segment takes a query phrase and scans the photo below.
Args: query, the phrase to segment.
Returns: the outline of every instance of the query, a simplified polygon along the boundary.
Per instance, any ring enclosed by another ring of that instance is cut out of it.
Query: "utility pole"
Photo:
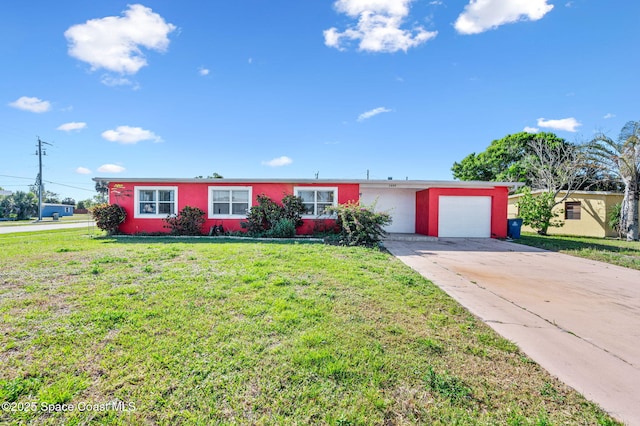
[[[43,188],[42,167],[42,156],[46,155],[46,151],[43,151],[42,144],[50,145],[52,144],[42,141],[38,136],[37,138],[38,142],[36,154],[38,155],[39,161],[39,171],[37,179],[38,190],[39,208],[38,207],[39,212],[38,221],[42,221],[42,209],[44,186]]]

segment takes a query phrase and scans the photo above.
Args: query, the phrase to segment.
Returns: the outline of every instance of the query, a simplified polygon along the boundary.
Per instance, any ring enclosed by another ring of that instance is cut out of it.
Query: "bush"
[[[288,218],[281,218],[273,224],[272,228],[265,232],[264,234],[266,237],[277,238],[290,238],[295,237],[296,233],[296,227],[293,220]]]
[[[305,209],[301,198],[293,195],[285,195],[282,200],[282,204],[278,204],[266,195],[262,194],[257,196],[257,205],[251,207],[247,216],[247,222],[241,222],[241,226],[246,229],[251,236],[264,236],[280,238],[285,238],[295,236],[295,229],[303,224],[302,215]]]
[[[124,222],[126,218],[126,212],[124,208],[116,204],[101,204],[90,209],[90,213],[96,222],[96,226],[100,229],[105,231],[110,235],[117,233],[120,224]]]
[[[381,212],[374,212],[374,206],[368,206],[362,205],[358,202],[350,202],[351,203],[328,207],[324,210],[328,214],[333,214],[337,215],[336,223],[339,230],[339,244],[351,246],[365,246],[370,247],[377,246],[381,239],[386,233],[383,227],[392,223],[392,219],[389,213]]]
[[[168,216],[165,220],[168,224],[166,227],[170,228],[173,235],[184,235],[195,236],[203,234],[202,229],[205,222],[205,212],[202,210],[196,207],[185,206],[178,214],[177,216]]]
[[[622,239],[623,235],[623,231],[621,225],[622,203],[616,203],[611,209],[609,213],[608,219],[608,223],[609,227],[613,229],[616,233],[619,239]]]
[[[547,235],[547,231],[549,227],[561,227],[565,224],[556,218],[560,215],[552,210],[555,204],[555,197],[553,193],[549,192],[543,192],[535,195],[531,193],[530,189],[525,187],[521,194],[523,194],[518,203],[519,215],[523,220],[523,224],[535,229],[539,235]]]

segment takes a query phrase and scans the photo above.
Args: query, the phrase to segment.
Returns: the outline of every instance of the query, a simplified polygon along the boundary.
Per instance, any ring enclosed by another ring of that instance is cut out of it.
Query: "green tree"
[[[548,227],[560,227],[564,224],[561,221],[555,220],[559,214],[553,211],[553,207],[557,204],[555,196],[553,192],[544,191],[538,194],[532,194],[530,188],[524,187],[517,205],[519,210],[519,215],[523,220],[523,224],[535,229],[539,235],[547,235]]]
[[[589,143],[589,150],[593,159],[605,171],[616,175],[624,184],[624,194],[620,217],[620,226],[628,241],[637,241],[639,237],[639,222],[640,174],[640,121],[628,121],[622,129],[616,141],[603,134],[598,135]]]
[[[69,197],[65,197],[61,202],[61,204],[69,205],[74,206],[76,205],[76,203],[75,199]]]
[[[14,198],[13,199],[13,210],[11,213],[16,215],[16,220],[26,220],[32,217],[37,215],[38,211],[38,200],[34,193],[18,191],[10,197]]]
[[[550,145],[567,144],[565,140],[552,133],[541,132],[536,134],[524,132],[505,136],[504,138],[492,141],[484,152],[470,154],[459,163],[455,162],[452,168],[453,178],[465,181],[475,180],[484,181],[510,181],[530,183],[528,179],[528,170],[525,162],[528,155],[532,154],[531,142],[535,140],[543,140]]]
[[[0,199],[0,218],[9,218],[13,213],[15,205],[13,196],[2,196]]]

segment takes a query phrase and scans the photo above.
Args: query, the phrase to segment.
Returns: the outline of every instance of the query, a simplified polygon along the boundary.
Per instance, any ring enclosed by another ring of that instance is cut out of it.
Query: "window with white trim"
[[[252,194],[252,187],[227,187],[211,186],[209,189],[209,198],[208,202],[209,208],[209,218],[241,218],[246,217],[247,213],[251,206]]]
[[[304,216],[316,216],[325,215],[325,211],[326,207],[337,205],[338,193],[338,189],[334,187],[296,187],[294,190],[294,194],[302,199],[305,210]]]
[[[159,186],[161,187],[135,187],[134,194],[134,200],[135,206],[134,217],[139,218],[165,218],[171,215],[177,214],[178,210],[177,203],[178,198],[177,195],[178,190],[177,187]]]

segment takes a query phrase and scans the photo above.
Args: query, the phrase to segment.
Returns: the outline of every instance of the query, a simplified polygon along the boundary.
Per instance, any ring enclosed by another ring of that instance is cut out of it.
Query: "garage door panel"
[[[487,238],[491,236],[491,197],[487,196],[439,196],[438,227],[438,237],[444,237]]]
[[[384,228],[387,232],[398,233],[415,233],[415,190],[407,189],[366,188],[361,188],[361,195],[360,199],[363,204],[370,205],[375,203],[375,210],[379,212],[387,212],[391,214],[393,220],[391,225],[389,225]]]

